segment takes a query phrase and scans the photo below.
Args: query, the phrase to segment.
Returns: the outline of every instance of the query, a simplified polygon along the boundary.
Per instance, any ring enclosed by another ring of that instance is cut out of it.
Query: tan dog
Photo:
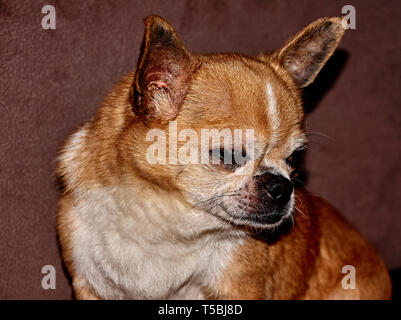
[[[229,299],[386,299],[391,297],[391,284],[383,262],[367,242],[326,202],[301,190],[294,191],[292,182],[297,156],[305,146],[304,117],[301,99],[301,89],[311,83],[337,46],[344,32],[340,18],[324,18],[312,23],[274,53],[253,57],[231,54],[196,55],[187,51],[170,25],[158,16],[152,16],[145,19],[146,31],[136,72],[126,76],[111,91],[93,119],[73,134],[67,141],[59,157],[58,173],[65,186],[58,214],[58,232],[64,260],[71,275],[76,298],[135,299],[201,299],[206,298]],[[240,134],[231,146],[223,139],[205,140],[204,130]],[[355,287],[344,286],[342,268],[347,265],[355,267]],[[245,132],[252,132],[252,140],[245,139]]]

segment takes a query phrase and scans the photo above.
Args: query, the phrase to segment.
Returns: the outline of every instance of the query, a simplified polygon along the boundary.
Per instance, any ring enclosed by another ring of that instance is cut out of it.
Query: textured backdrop
[[[310,190],[325,197],[365,234],[392,269],[401,268],[401,248],[400,97],[400,1],[306,1],[219,0],[203,1],[66,1],[0,1],[0,238],[0,298],[47,299],[71,298],[71,290],[60,260],[55,231],[58,192],[53,175],[55,156],[62,142],[73,129],[91,117],[109,88],[123,75],[134,69],[143,32],[143,18],[150,14],[160,14],[172,24],[190,50],[200,52],[231,51],[250,54],[273,50],[306,25],[319,17],[341,15],[341,6],[352,3],[356,9],[356,30],[348,30],[339,49],[313,85],[306,90],[307,127],[311,142],[306,162],[307,171],[306,184]],[[55,265],[57,273],[57,289],[46,291],[41,288],[41,267],[48,264]],[[41,25],[41,7],[46,4],[55,5],[57,17],[57,30],[42,30]]]

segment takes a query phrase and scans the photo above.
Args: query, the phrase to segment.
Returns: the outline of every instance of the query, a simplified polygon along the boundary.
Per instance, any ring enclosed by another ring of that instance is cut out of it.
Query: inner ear
[[[173,28],[164,20],[157,16],[150,16],[145,19],[145,33],[142,45],[133,87],[133,110],[139,115],[149,118],[157,118],[161,120],[172,120],[178,113],[183,102],[190,85],[191,75],[194,68],[194,64],[189,53],[184,47]]]
[[[345,30],[342,25],[342,18],[324,18],[316,21],[308,26],[291,39],[280,49],[276,51],[275,56],[279,63],[286,68],[298,86],[302,88],[310,84],[316,77],[326,62],[333,53],[337,46]]]

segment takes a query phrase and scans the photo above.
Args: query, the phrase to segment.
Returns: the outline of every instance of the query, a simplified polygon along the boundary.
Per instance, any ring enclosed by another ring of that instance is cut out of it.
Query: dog
[[[63,185],[57,218],[58,236],[65,265],[71,276],[74,296],[79,299],[391,299],[391,284],[384,263],[367,241],[327,202],[301,188],[294,188],[297,162],[307,144],[301,95],[302,89],[312,82],[336,48],[345,31],[341,18],[322,18],[309,25],[274,52],[253,57],[237,54],[194,54],[185,48],[172,26],[156,15],[145,18],[145,32],[136,71],[127,75],[110,91],[94,118],[80,128],[67,139],[58,157],[57,173]],[[233,146],[221,138],[205,140],[204,131],[238,133]]]

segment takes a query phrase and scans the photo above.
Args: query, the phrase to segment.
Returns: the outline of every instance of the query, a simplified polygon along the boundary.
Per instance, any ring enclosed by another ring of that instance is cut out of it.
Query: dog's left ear
[[[145,19],[145,33],[141,48],[140,55],[131,94],[132,94],[133,109],[136,114],[146,119],[151,119],[161,122],[168,121],[174,119],[178,113],[183,102],[190,85],[191,75],[195,67],[190,55],[181,42],[173,28],[163,18],[156,16],[150,16]]]
[[[333,53],[342,37],[345,30],[342,24],[342,19],[337,17],[332,18],[322,18],[312,23],[287,42],[283,47],[275,52],[270,57],[276,62],[285,67],[297,85],[301,88],[308,86],[316,77],[326,62]]]

